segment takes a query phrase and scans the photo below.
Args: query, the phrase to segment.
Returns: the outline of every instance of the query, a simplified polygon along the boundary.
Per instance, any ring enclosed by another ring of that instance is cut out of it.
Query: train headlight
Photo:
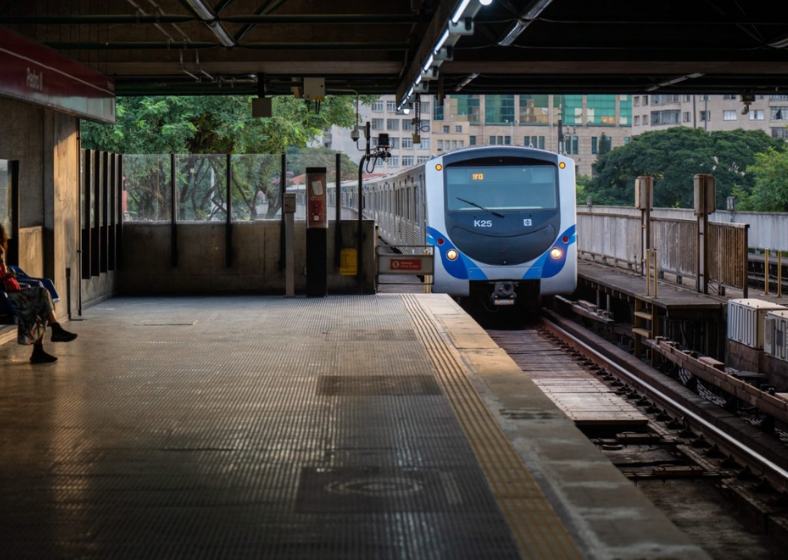
[[[554,259],[559,259],[563,256],[563,252],[560,248],[556,247],[553,247],[550,252],[550,256]]]
[[[454,249],[449,249],[446,254],[447,258],[451,261],[453,261],[457,259],[459,255],[458,251]]]
[[[564,169],[566,166],[565,162],[561,162],[560,161],[559,166],[560,169]]]

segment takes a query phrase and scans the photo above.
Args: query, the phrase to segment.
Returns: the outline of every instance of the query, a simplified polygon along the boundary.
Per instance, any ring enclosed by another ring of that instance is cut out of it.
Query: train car
[[[377,221],[381,238],[392,246],[433,245],[436,257],[432,291],[459,297],[479,296],[486,305],[537,307],[541,296],[572,293],[576,287],[576,219],[574,162],[570,158],[542,150],[510,146],[490,146],[461,149],[432,159],[425,163],[388,176],[365,182],[364,205],[366,216]],[[405,247],[402,252],[419,250]]]

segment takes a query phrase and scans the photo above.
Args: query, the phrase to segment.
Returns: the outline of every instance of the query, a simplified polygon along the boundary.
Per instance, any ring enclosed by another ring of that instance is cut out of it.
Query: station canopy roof
[[[475,0],[0,0],[0,24],[115,78],[118,95],[288,94],[305,77],[325,77],[327,93],[398,94],[401,99],[411,86],[434,93],[500,94],[505,93],[788,93],[788,2],[757,0],[729,0],[637,2],[630,0],[493,0],[486,6]],[[446,59],[423,82],[418,78],[456,13],[461,16],[446,44],[453,47],[435,58]]]

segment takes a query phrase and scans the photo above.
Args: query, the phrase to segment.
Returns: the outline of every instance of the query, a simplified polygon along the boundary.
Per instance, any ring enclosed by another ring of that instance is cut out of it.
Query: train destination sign
[[[107,77],[80,63],[64,56],[45,46],[25,38],[0,26],[0,97],[12,98],[101,123],[115,124],[115,79]]]

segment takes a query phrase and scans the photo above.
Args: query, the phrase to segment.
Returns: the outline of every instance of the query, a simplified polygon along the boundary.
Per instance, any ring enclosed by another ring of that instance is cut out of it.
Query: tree
[[[599,138],[599,144],[597,152],[598,156],[599,157],[603,156],[611,151],[611,147],[612,139],[606,136],[603,132]]]
[[[715,176],[717,185],[717,206],[723,208],[725,199],[736,188],[741,192],[750,193],[754,184],[754,177],[747,172],[747,167],[755,163],[755,154],[766,151],[771,147],[781,152],[785,149],[784,141],[772,138],[761,131],[747,131],[741,130],[707,133],[703,130],[686,127],[674,127],[663,131],[651,131],[635,137],[628,144],[614,149],[600,157],[594,165],[594,177],[586,188],[596,204],[632,205],[634,201],[634,181],[638,175],[651,175],[655,177],[654,205],[664,207],[691,207],[693,202],[693,178],[695,174],[710,173]]]
[[[308,148],[290,148],[287,152],[287,157],[289,170],[295,175],[299,175],[305,172],[306,167],[326,167],[329,175],[329,181],[333,181],[335,176],[336,158],[336,154],[340,153],[340,180],[347,180],[356,178],[358,173],[358,165],[352,161],[348,155],[331,149],[322,147],[312,147]]]
[[[587,175],[581,175],[576,175],[576,203],[579,205],[587,205],[587,198],[588,194],[586,190],[586,186],[592,179]]]
[[[741,201],[739,208],[743,210],[788,212],[788,152],[780,151],[770,147],[766,153],[756,154],[755,163],[747,168],[747,173],[754,177],[754,186],[750,194],[743,192],[739,189],[733,192]]]
[[[124,172],[130,213],[153,220],[167,219],[169,191],[161,186],[170,183],[170,158],[152,154],[187,154],[178,157],[175,171],[178,218],[200,220],[224,219],[226,211],[226,157],[218,154],[278,154],[249,157],[233,156],[233,177],[232,194],[236,217],[258,218],[258,208],[265,208],[266,216],[273,217],[280,207],[280,154],[293,146],[302,147],[333,125],[348,127],[355,125],[355,99],[346,96],[325,98],[319,114],[309,111],[304,101],[288,97],[273,98],[273,118],[259,119],[252,118],[250,97],[228,96],[206,97],[149,97],[119,98],[117,104],[117,121],[114,126],[83,122],[81,133],[83,148],[125,154],[145,154],[145,157],[127,157]],[[363,101],[368,104],[375,97],[364,97]]]

